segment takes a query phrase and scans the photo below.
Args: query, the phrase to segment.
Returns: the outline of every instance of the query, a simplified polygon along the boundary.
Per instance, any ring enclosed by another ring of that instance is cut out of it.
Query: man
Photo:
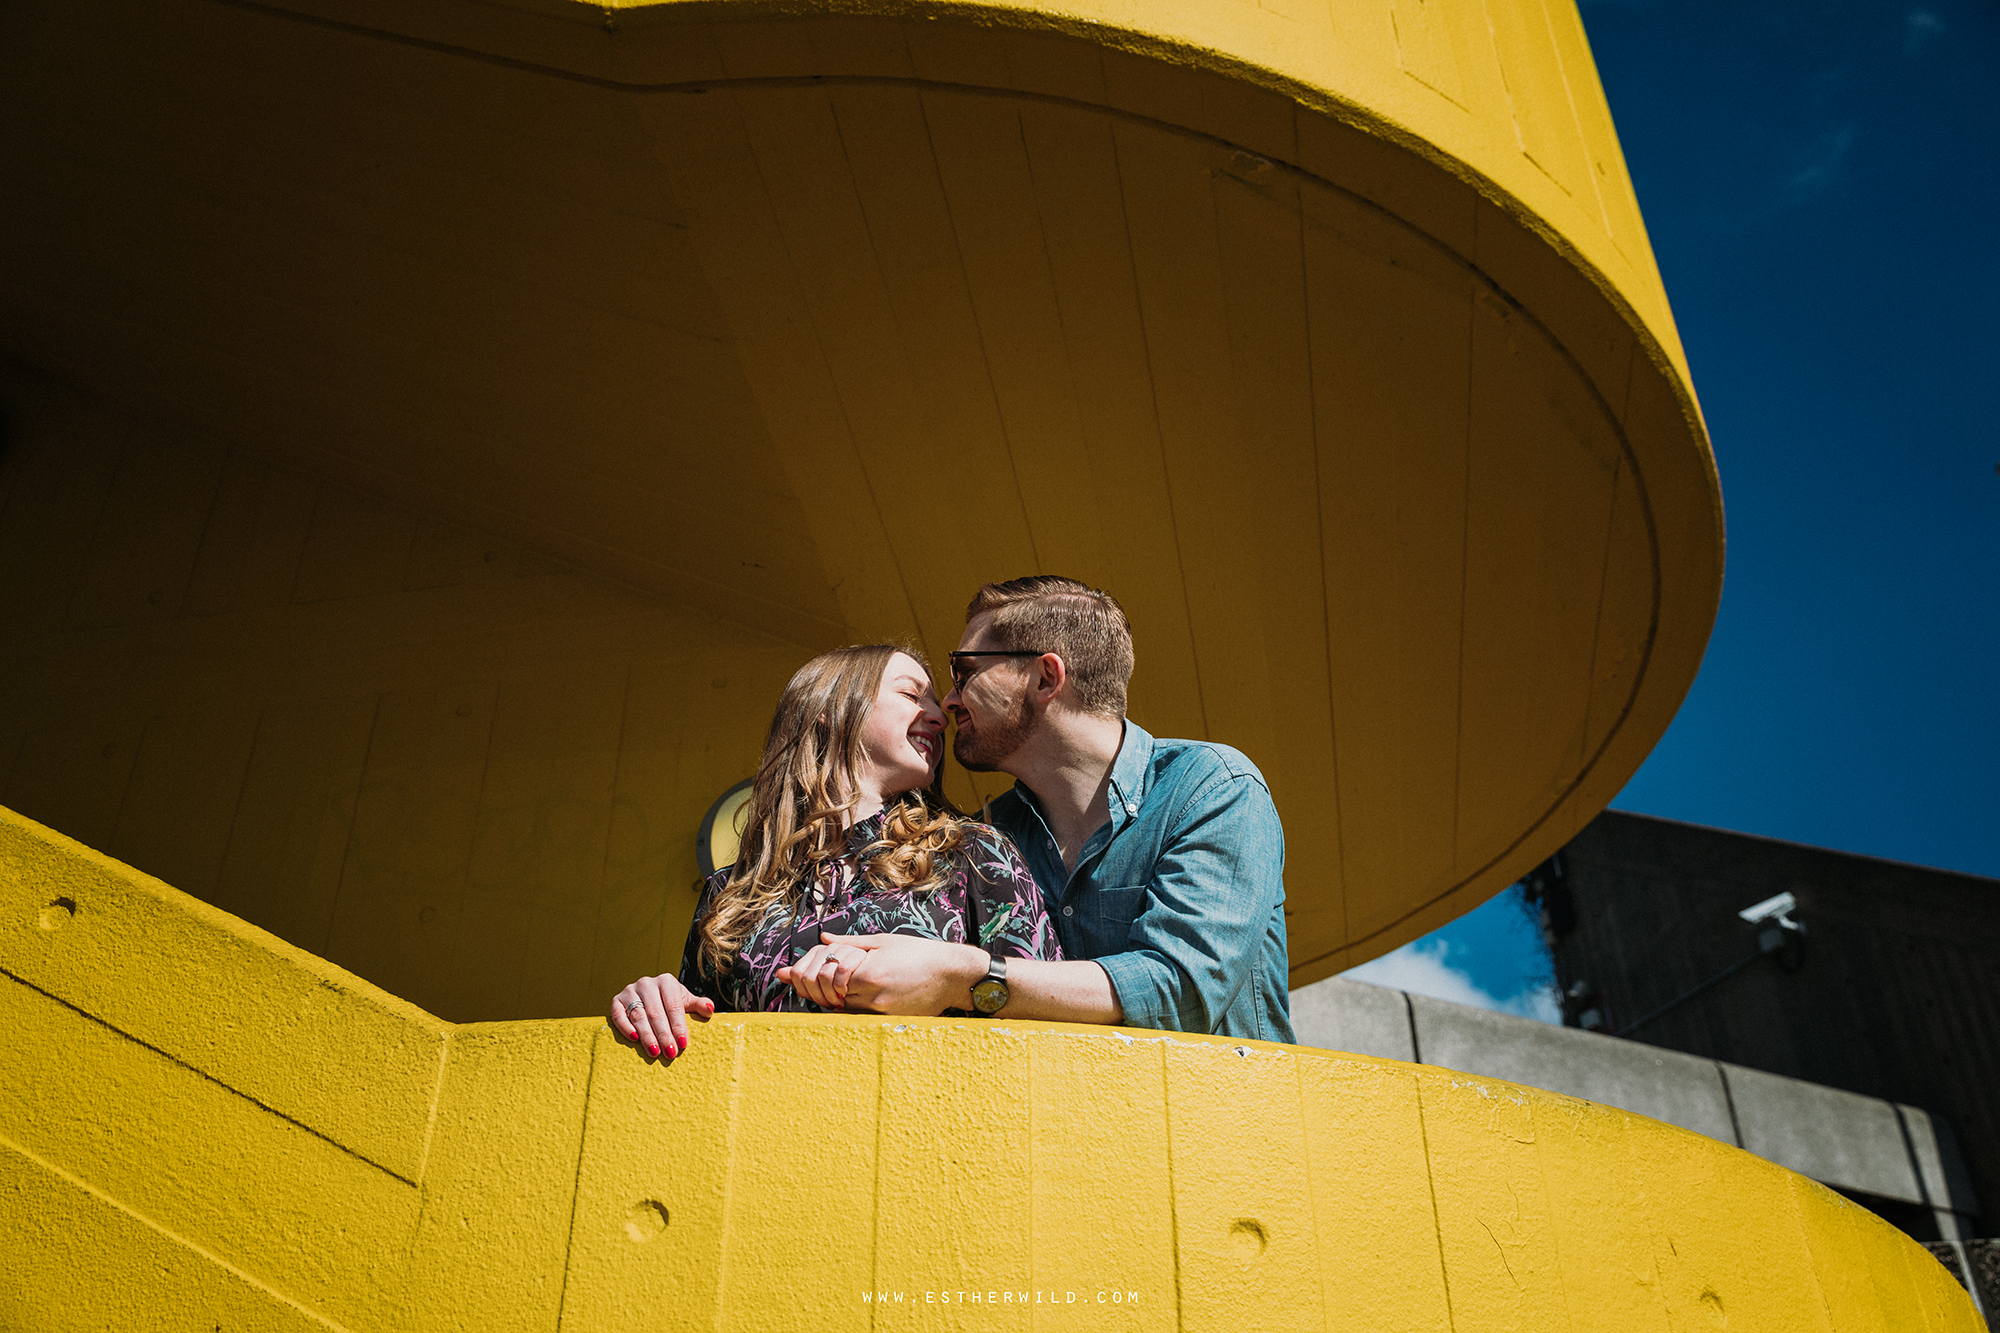
[[[1067,961],[993,960],[979,947],[899,936],[830,936],[795,965],[803,992],[823,1005],[889,1013],[934,1013],[951,1006],[1007,1017],[1141,1026],[1290,1042],[1281,825],[1261,774],[1238,750],[1212,743],[1155,739],[1123,715],[1134,655],[1127,618],[1113,597],[1069,578],[1037,576],[983,586],[968,608],[966,629],[951,659],[953,688],[943,702],[956,723],[955,755],[968,770],[1008,772],[1018,783],[990,806],[991,821],[1013,838],[1043,891]]]

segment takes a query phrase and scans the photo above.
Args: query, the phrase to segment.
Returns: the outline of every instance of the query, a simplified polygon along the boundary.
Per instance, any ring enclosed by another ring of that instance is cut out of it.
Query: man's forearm
[[[995,1016],[1001,1018],[1074,1022],[1113,1025],[1123,1022],[1124,1011],[1105,971],[1095,963],[1085,960],[1055,962],[1016,958],[1007,960],[1008,1003]]]
[[[972,1009],[971,989],[986,977],[992,956],[978,946],[900,936],[827,936],[823,940],[867,950],[867,957],[846,976],[845,1002],[850,1011],[933,1015],[947,1008]],[[1105,970],[1094,962],[1008,958],[1007,965],[1008,1000],[996,1017],[1112,1025],[1124,1021],[1124,1010]],[[779,978],[789,980],[788,970],[780,969]]]

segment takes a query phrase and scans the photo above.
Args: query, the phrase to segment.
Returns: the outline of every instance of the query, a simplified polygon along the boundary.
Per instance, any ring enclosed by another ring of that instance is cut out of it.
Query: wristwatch
[[[986,976],[970,988],[974,1011],[983,1016],[993,1016],[1009,1002],[1010,994],[1006,979],[1006,959],[994,955],[990,960]]]

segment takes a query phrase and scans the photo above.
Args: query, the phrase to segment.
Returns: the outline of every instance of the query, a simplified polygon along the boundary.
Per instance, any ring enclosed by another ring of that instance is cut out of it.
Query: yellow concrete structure
[[[233,448],[151,427],[65,391],[18,383],[11,397],[15,445],[0,545],[7,640],[3,801],[454,1021],[590,1014],[633,977],[676,966],[695,899],[694,833],[707,805],[754,765],[773,699],[803,655],[799,646],[578,571],[484,534]]]
[[[1978,1330],[1971,1302],[1927,1252],[1863,1208],[1743,1151],[1618,1110],[1435,1068],[1265,1044],[1053,1024],[731,1015],[703,1027],[689,1055],[670,1066],[643,1060],[597,1020],[451,1025],[215,909],[17,816],[0,814],[0,1328],[180,1330],[1178,1329],[1561,1330]]]
[[[1568,0],[688,0],[584,7],[556,0],[17,0],[1,8],[0,408],[0,806],[0,947],[0,1327],[46,1329],[1166,1328],[1972,1330],[1976,1316],[1934,1260],[1868,1213],[1745,1153],[1627,1114],[1429,1067],[1220,1040],[1027,1023],[720,1018],[674,1066],[643,1063],[591,1015],[624,980],[674,965],[694,900],[694,832],[710,802],[750,771],[776,690],[806,655],[836,642],[907,636],[938,661],[976,582],[1047,569],[1114,588],[1139,629],[1133,715],[1157,733],[1228,740],[1260,762],[1284,816],[1294,984],[1379,955],[1482,901],[1565,841],[1619,789],[1666,727],[1698,666],[1721,586],[1720,495],[1698,407],[1577,16]]]
[[[0,578],[30,603],[0,668],[4,799],[455,1019],[559,1016],[603,991],[586,942],[616,935],[619,960],[671,965],[694,871],[685,831],[749,767],[773,682],[815,648],[906,635],[940,657],[978,580],[1053,569],[1115,589],[1139,626],[1133,714],[1157,733],[1226,739],[1265,768],[1286,823],[1295,985],[1377,955],[1459,915],[1558,847],[1617,791],[1667,725],[1697,667],[1720,590],[1720,495],[1681,352],[1575,11],[1565,0],[1191,0],[1180,3],[682,2],[626,7],[432,0],[112,0],[86,9],[22,0],[0,13],[5,180],[0,349],[61,392],[46,428],[24,388],[5,526],[19,536]],[[521,943],[554,934],[547,978],[521,976]],[[633,852],[614,844],[632,811],[663,835]],[[90,785],[95,824],[43,788]],[[242,859],[322,876],[307,895]],[[628,765],[634,747],[663,756],[671,778]],[[505,899],[506,923],[457,906]]]

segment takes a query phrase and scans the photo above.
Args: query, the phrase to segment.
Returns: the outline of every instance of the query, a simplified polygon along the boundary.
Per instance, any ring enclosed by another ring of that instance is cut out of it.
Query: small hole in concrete
[[[1230,1229],[1229,1240],[1232,1251],[1241,1259],[1254,1259],[1262,1255],[1268,1246],[1269,1240],[1266,1230],[1260,1222],[1254,1219],[1237,1219]]]
[[[1262,184],[1275,176],[1275,170],[1271,162],[1251,154],[1239,151],[1231,153],[1228,168],[1231,174],[1256,184]]]
[[[67,897],[59,897],[42,909],[38,922],[39,927],[46,931],[53,931],[61,928],[72,920],[77,910],[77,905],[74,900]]]
[[[655,1200],[641,1200],[628,1210],[625,1222],[625,1229],[629,1238],[635,1242],[642,1243],[653,1240],[665,1230],[669,1221],[669,1212],[664,1204]]]

